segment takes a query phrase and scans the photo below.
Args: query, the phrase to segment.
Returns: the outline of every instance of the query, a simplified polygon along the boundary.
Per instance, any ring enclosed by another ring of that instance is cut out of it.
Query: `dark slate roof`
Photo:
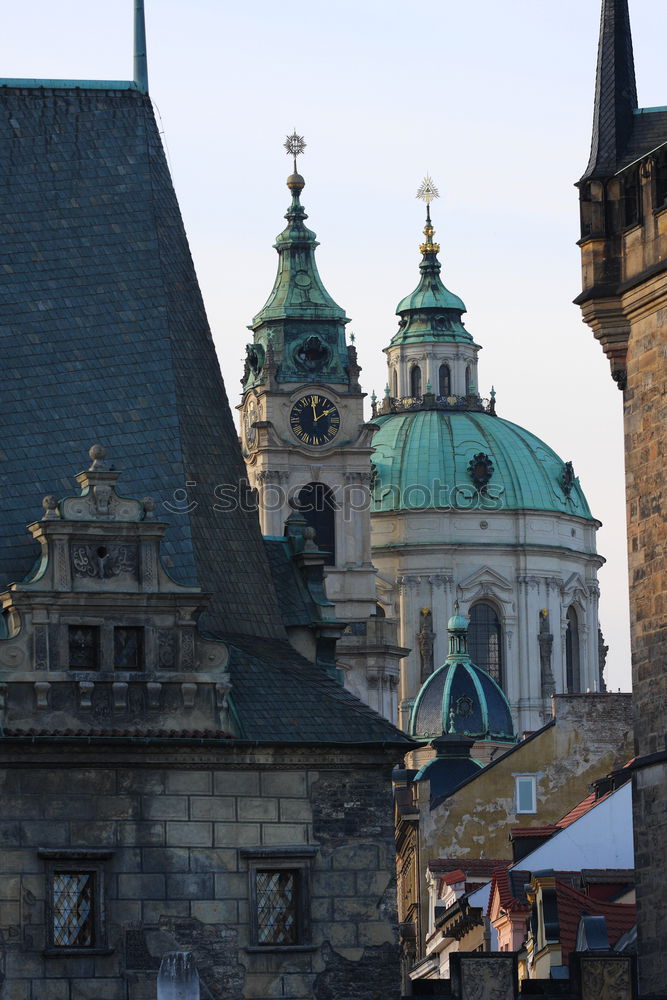
[[[632,132],[617,162],[617,172],[620,171],[651,153],[667,143],[667,109],[662,108],[654,109],[640,109],[634,112]]]
[[[254,641],[238,637],[232,639],[230,666],[233,704],[242,721],[242,737],[249,740],[306,743],[315,742],[364,744],[379,743],[396,744],[403,754],[415,743],[326,674],[324,669],[315,667],[297,655],[289,644],[267,641]]]
[[[590,159],[582,180],[610,177],[667,143],[667,108],[638,109],[638,105],[628,0],[603,0],[597,68],[593,127]]]
[[[582,180],[595,176],[608,176],[614,173],[622,151],[626,145],[633,128],[633,112],[638,106],[628,4],[628,0],[603,0],[597,66],[593,130],[590,159]]]
[[[294,563],[287,538],[273,537],[265,537],[264,542],[284,624],[286,627],[295,626],[308,626],[318,617],[303,578]]]
[[[85,466],[88,447],[97,441],[107,447],[109,460],[126,469],[122,489],[132,495],[153,495],[160,517],[172,523],[164,546],[168,567],[176,580],[213,594],[208,629],[280,637],[284,634],[255,511],[215,510],[217,487],[237,487],[245,472],[176,198],[149,99],[137,91],[0,87],[0,332],[2,428],[0,482],[0,587],[26,576],[37,554],[24,526],[39,516],[42,495],[73,493],[72,475]]]
[[[245,470],[183,226],[149,99],[134,89],[71,89],[43,86],[0,86],[0,332],[2,431],[0,449],[0,588],[27,575],[38,554],[24,526],[41,515],[42,496],[77,492],[72,476],[90,463],[86,453],[93,442],[105,445],[109,461],[125,470],[121,485],[125,495],[154,496],[158,517],[171,523],[163,546],[167,568],[179,583],[199,586],[213,597],[201,629],[222,637],[238,636],[231,664],[233,702],[246,738],[277,742],[308,741],[412,744],[406,737],[289,647],[256,512],[223,498],[221,491],[245,481]],[[288,595],[289,581],[284,573],[280,592],[292,617],[303,618],[302,595]]]

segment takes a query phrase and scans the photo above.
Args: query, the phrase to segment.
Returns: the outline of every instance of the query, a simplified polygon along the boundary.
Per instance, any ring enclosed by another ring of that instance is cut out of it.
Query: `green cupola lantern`
[[[423,342],[441,341],[473,343],[472,338],[463,325],[462,314],[467,311],[463,300],[447,289],[440,278],[441,266],[438,256],[440,245],[434,241],[435,231],[430,216],[430,203],[440,195],[428,174],[419,188],[417,197],[426,202],[426,221],[423,232],[425,239],[420,245],[422,259],[419,266],[420,280],[414,291],[399,302],[396,312],[399,317],[399,329],[391,341],[391,346]]]
[[[273,288],[266,303],[253,320],[249,328],[253,331],[253,343],[246,347],[246,366],[242,382],[244,391],[256,385],[265,384],[269,371],[278,383],[302,383],[309,380],[347,385],[350,380],[350,360],[345,341],[345,327],[349,320],[342,309],[328,293],[319,274],[315,260],[316,234],[306,226],[305,221],[308,217],[299,199],[306,182],[296,168],[296,157],[302,153],[306,143],[295,132],[285,143],[288,154],[294,156],[294,170],[286,181],[293,198],[285,216],[288,225],[278,236],[274,245],[279,255],[278,269]]]

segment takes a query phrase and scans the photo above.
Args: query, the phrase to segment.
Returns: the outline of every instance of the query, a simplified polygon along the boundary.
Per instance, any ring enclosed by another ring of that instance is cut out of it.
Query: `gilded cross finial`
[[[433,242],[434,229],[431,223],[430,212],[430,203],[439,197],[439,192],[430,176],[427,174],[424,178],[417,192],[417,198],[425,202],[427,207],[427,216],[426,225],[423,230],[426,241],[420,245],[420,251],[422,254],[431,253],[437,254],[440,250],[440,244]]]
[[[288,155],[293,156],[294,168],[294,173],[297,174],[297,169],[296,160],[299,155],[303,154],[307,144],[306,144],[303,136],[299,136],[294,129],[293,135],[287,136],[284,145]]]

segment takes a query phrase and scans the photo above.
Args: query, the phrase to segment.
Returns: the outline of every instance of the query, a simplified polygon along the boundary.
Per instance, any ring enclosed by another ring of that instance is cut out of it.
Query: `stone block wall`
[[[199,753],[189,762],[187,753],[142,762],[141,756],[94,750],[86,762],[70,747],[57,762],[46,750],[19,767],[0,761],[0,998],[8,1000],[154,1000],[159,959],[166,951],[193,950],[206,996],[219,1000],[253,1000],[277,996],[302,1000],[397,998],[399,994],[392,813],[388,763],[375,760],[353,768],[339,753],[261,754],[234,760]],[[46,852],[76,852],[105,850],[107,954],[46,955]],[[249,867],[253,850],[278,857],[288,849],[303,856],[309,891],[309,933],[292,949],[253,945]]]
[[[648,994],[664,990],[667,962],[664,927],[667,923],[667,872],[665,866],[665,846],[667,842],[667,763],[665,759],[667,703],[667,584],[666,517],[667,499],[665,492],[667,365],[667,275],[645,282],[631,294],[637,317],[627,347],[627,386],[624,396],[626,447],[626,487],[628,510],[628,540],[636,755],[640,758],[660,756],[638,771],[635,782],[634,815],[639,917],[639,970],[641,991]]]

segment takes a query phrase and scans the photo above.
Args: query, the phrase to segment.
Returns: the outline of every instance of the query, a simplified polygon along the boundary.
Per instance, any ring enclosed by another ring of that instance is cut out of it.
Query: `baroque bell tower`
[[[282,536],[286,519],[296,506],[316,532],[316,544],[326,555],[327,596],[336,603],[337,617],[348,625],[338,647],[338,663],[345,676],[345,685],[382,714],[394,721],[400,657],[406,652],[396,645],[397,623],[377,615],[375,571],[371,561],[369,497],[373,425],[365,422],[354,336],[346,344],[345,328],[349,320],[324,287],[315,262],[316,234],[306,227],[307,216],[300,199],[306,181],[297,171],[296,158],[306,148],[303,138],[294,133],[284,145],[294,160],[294,170],[286,182],[293,198],[286,214],[287,225],[274,244],[279,256],[278,271],[269,299],[250,324],[254,341],[247,345],[241,404],[241,441],[250,484],[257,492],[262,531],[265,536]]]

